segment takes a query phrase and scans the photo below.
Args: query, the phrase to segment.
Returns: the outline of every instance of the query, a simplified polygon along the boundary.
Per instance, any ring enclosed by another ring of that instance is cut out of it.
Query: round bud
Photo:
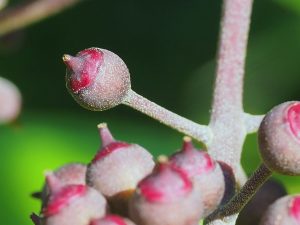
[[[88,167],[87,172],[87,183],[102,193],[106,197],[107,197],[111,207],[112,212],[127,216],[127,210],[128,200],[131,196],[139,181],[147,175],[153,170],[154,164],[153,157],[147,150],[136,144],[130,144],[125,142],[117,141],[113,138],[105,123],[98,126],[102,142],[102,146]]]
[[[106,216],[100,219],[93,220],[89,225],[136,225],[133,222],[126,218],[123,218],[117,215],[109,214],[111,215],[106,215]]]
[[[76,225],[89,224],[90,221],[95,218],[99,218],[105,215],[107,206],[105,198],[98,192],[96,190],[85,185],[65,185],[61,184],[59,179],[58,179],[52,174],[47,174],[47,183],[50,189],[50,197],[42,211],[43,218],[42,219],[44,225],[56,225],[69,224]]]
[[[66,85],[70,93],[79,104],[88,109],[95,111],[102,111],[113,107],[121,103],[126,96],[131,87],[130,80],[130,75],[126,65],[121,58],[112,52],[104,49],[96,48],[88,48],[78,53],[75,57],[68,55],[63,55],[63,60],[67,67],[66,78]]]
[[[8,80],[4,78],[0,77],[0,124],[2,124],[10,122],[16,119],[20,113],[21,109],[21,95],[18,89],[13,83]]]
[[[296,195],[294,196],[288,196],[281,198],[276,201],[271,205],[270,206],[264,215],[260,223],[260,225],[300,225],[300,195]]]
[[[190,179],[188,177],[186,173],[180,169],[167,162],[163,162],[158,164],[154,171],[140,182],[134,195],[130,202],[130,217],[136,224],[143,225],[169,225],[198,224],[203,212],[202,199],[202,194],[199,190],[195,190]]]
[[[283,174],[290,175],[300,175],[300,106],[300,102],[294,101],[283,103],[275,107],[266,115],[261,124],[258,132],[259,144],[260,152],[264,162],[269,169],[276,172]]]
[[[61,185],[78,184],[86,184],[85,180],[86,176],[86,172],[87,166],[83,164],[79,163],[70,163],[61,167],[54,171],[53,175],[58,179],[60,180]],[[40,198],[42,201],[44,206],[45,202],[46,204],[47,197],[49,194],[49,187],[46,182],[43,188],[42,192],[40,192],[34,193],[34,197]]]
[[[223,197],[225,189],[225,183],[223,173],[219,164],[212,159],[207,152],[197,150],[193,145],[191,138],[185,136],[183,145],[182,150],[172,155],[170,159],[170,163],[184,171],[192,181],[195,189],[202,193],[203,197],[204,217],[210,214],[214,210],[215,210],[220,203]]]

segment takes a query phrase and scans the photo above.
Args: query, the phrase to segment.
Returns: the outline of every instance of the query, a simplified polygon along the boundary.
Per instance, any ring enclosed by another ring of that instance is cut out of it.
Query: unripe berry
[[[43,220],[43,225],[84,225],[89,224],[90,221],[95,218],[99,218],[105,215],[107,206],[105,198],[98,192],[96,190],[85,185],[65,185],[61,184],[59,179],[58,179],[52,174],[47,174],[47,182],[50,189],[50,196],[48,201],[46,205],[42,210]]]
[[[300,102],[294,101],[283,103],[275,107],[266,115],[261,124],[258,132],[260,152],[264,162],[269,169],[276,172],[288,175],[300,175],[300,106]]]
[[[8,123],[16,119],[18,116],[21,110],[21,95],[18,89],[13,83],[8,80],[4,78],[0,77],[0,124]]]
[[[96,111],[100,111],[111,108],[121,103],[126,96],[131,87],[130,80],[130,75],[126,65],[120,57],[113,53],[107,50],[98,48],[90,48],[79,52],[75,57],[68,55],[63,55],[63,62],[67,65],[66,84],[69,91],[76,101],[85,108]]]
[[[300,225],[300,195],[295,195],[297,196],[288,196],[281,198],[273,203],[268,209],[261,221],[260,225]]]
[[[122,218],[122,217],[116,215],[110,214],[111,215],[106,215],[106,216],[100,219],[93,220],[89,225],[136,225],[133,222],[126,218]]]
[[[190,179],[184,171],[167,162],[163,162],[158,164],[154,171],[140,182],[132,200],[130,202],[130,217],[136,224],[143,225],[194,225],[198,223],[203,213],[202,194],[199,190],[195,190]]]
[[[79,163],[70,163],[61,167],[54,171],[53,175],[60,181],[61,185],[78,184],[86,184],[85,180],[86,178],[86,172],[87,166],[83,164]],[[49,194],[49,188],[46,182],[41,193],[41,199],[43,203],[43,205],[46,201],[47,197]]]
[[[203,197],[204,215],[205,216],[209,215],[213,210],[215,210],[220,203],[223,197],[225,189],[225,183],[223,173],[219,164],[212,159],[209,154],[203,151],[198,150],[193,146],[191,138],[185,136],[183,145],[182,150],[172,155],[170,159],[170,163],[184,171],[192,181],[195,189],[202,193]]]
[[[151,172],[154,166],[154,162],[151,154],[147,150],[136,144],[130,144],[125,142],[117,141],[113,138],[105,123],[98,126],[102,142],[102,146],[88,167],[87,172],[87,183],[107,197],[111,207],[112,212],[116,212],[125,215],[127,214],[128,199],[131,195],[136,187],[139,181]]]

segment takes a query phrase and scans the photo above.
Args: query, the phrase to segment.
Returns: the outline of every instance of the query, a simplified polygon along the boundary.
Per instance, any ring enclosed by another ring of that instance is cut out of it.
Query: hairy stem
[[[18,29],[23,28],[29,25],[48,17],[54,14],[58,13],[64,9],[71,6],[80,1],[81,0],[37,0],[33,1],[30,1],[11,9],[8,8],[0,13],[0,37],[8,33]]]
[[[212,141],[208,148],[209,153],[218,161],[222,161],[227,164],[233,169],[238,185],[243,186],[245,180],[245,174],[240,163],[242,149],[245,138],[247,134],[247,128],[244,119],[243,100],[243,84],[245,61],[248,37],[253,0],[224,0],[223,5],[221,27],[217,60],[216,79],[213,97],[212,112],[209,126],[212,130],[214,136]],[[229,217],[210,221],[209,225],[218,225],[224,224],[228,225],[235,224],[237,216],[233,214]]]
[[[226,163],[233,168],[236,175],[244,174],[238,170],[242,167],[239,167],[242,148],[247,131],[244,123],[242,98],[243,92],[243,83],[245,60],[250,19],[252,8],[252,0],[224,0],[218,55],[215,86],[213,99],[211,119],[209,125],[211,127],[214,137],[212,142],[208,149],[210,153],[215,159]],[[242,182],[243,178],[236,177],[238,182]]]
[[[253,115],[246,113],[244,113],[244,122],[246,126],[246,129],[248,134],[253,133],[257,131],[259,127],[261,122],[263,119],[265,115]]]
[[[256,192],[262,185],[272,174],[272,173],[263,163],[254,173],[239,192],[235,195],[231,201],[223,207],[218,210],[207,218],[207,221],[211,221],[216,219],[229,217],[233,215],[238,214],[251,199]]]
[[[207,145],[211,141],[212,137],[211,131],[209,127],[204,125],[200,125],[196,123],[178,115],[160,106],[131,90],[128,95],[123,104],[127,105],[155,119],[168,126],[177,130],[182,133],[202,142]]]

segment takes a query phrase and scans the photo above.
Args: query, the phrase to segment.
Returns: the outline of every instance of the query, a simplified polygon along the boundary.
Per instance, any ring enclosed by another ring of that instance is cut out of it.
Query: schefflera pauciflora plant
[[[244,112],[242,99],[243,87],[243,80],[246,50],[252,4],[253,0],[224,0],[216,73],[216,78],[210,122],[207,126],[198,124],[177,115],[161,107],[138,94],[131,89],[128,69],[120,58],[106,50],[98,48],[91,48],[81,51],[74,58],[66,54],[63,58],[67,66],[67,74],[66,78],[68,90],[78,103],[91,110],[98,111],[104,110],[120,104],[125,104],[195,139],[205,144],[209,154],[225,168],[233,172],[237,182],[237,187],[241,189],[235,196],[218,208],[206,218],[206,223],[211,225],[222,224],[230,225],[234,224],[239,212],[268,177],[272,175],[272,170],[286,174],[298,175],[297,169],[292,171],[282,162],[277,164],[281,167],[271,166],[265,161],[248,180],[240,163],[242,148],[246,135],[257,131],[263,117],[262,115],[251,115]],[[139,210],[141,208],[155,205],[142,199],[141,191],[137,191],[135,197],[141,195],[141,201],[130,205],[139,212],[131,214],[132,218],[137,215],[142,224],[152,223],[164,224],[162,219],[158,222],[151,214],[144,213],[142,218],[139,214],[147,211]],[[260,145],[260,151],[271,151],[278,144],[274,142],[275,146],[269,148],[272,144]],[[294,122],[298,120],[299,111],[294,109],[291,114]],[[282,135],[283,141],[290,141],[289,137]],[[291,130],[299,129],[294,124]],[[168,214],[163,219],[168,222]],[[141,187],[144,180],[142,180],[137,190]],[[263,160],[267,159],[262,152]],[[114,84],[109,81],[116,81]],[[112,90],[117,91],[112,94]],[[265,128],[262,124],[261,129]],[[190,222],[182,222],[182,224]]]
[[[153,169],[155,164],[152,155],[145,149],[139,145],[135,144],[130,144],[126,142],[115,140],[108,128],[106,123],[100,123],[98,127],[101,139],[102,145],[88,166],[86,177],[87,184],[96,189],[105,196],[110,204],[112,212],[119,213],[127,216],[127,211],[128,201],[135,189],[139,181],[149,174]]]
[[[39,218],[33,214],[32,218],[36,224],[45,225],[57,225],[68,224],[79,225],[88,224],[92,219],[97,218],[103,217],[106,213],[107,209],[107,204],[106,200],[99,192],[94,189],[83,184],[74,184],[64,185],[52,172],[48,172],[46,176],[47,184],[49,188],[50,193],[49,198],[44,206],[43,206],[41,214]]]
[[[133,220],[135,222],[140,225],[158,225],[162,224],[167,225],[167,224],[178,225],[190,225],[197,224],[203,214],[202,194],[192,183],[185,171],[175,166],[168,161],[167,157],[161,156],[157,165],[152,173],[139,182],[138,186],[134,195],[130,202],[130,216]]]

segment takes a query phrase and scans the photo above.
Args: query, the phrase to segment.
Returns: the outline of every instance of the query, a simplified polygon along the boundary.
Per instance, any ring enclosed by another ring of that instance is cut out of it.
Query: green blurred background
[[[20,224],[27,225],[32,224],[29,219],[29,215],[32,211],[39,212],[40,203],[30,197],[30,193],[41,188],[43,181],[43,170],[53,169],[67,162],[88,162],[100,145],[96,125],[106,121],[117,139],[138,143],[151,151],[154,155],[171,153],[180,147],[182,135],[124,106],[119,106],[107,112],[90,112],[77,105],[66,91],[64,79],[65,68],[61,59],[64,53],[75,54],[80,50],[92,46],[106,48],[120,55],[127,64],[131,72],[133,90],[171,110],[196,121],[207,124],[209,113],[214,73],[214,64],[220,17],[221,1],[177,0],[154,1],[122,0],[103,1],[99,0],[85,0],[80,4],[60,14],[38,23],[26,29],[12,34],[0,40],[0,75],[14,81],[22,91],[24,101],[22,115],[15,125],[0,127],[1,175],[2,180],[0,190],[0,218],[2,224],[11,225]],[[245,83],[245,110],[250,113],[261,114],[283,101],[300,99],[300,65],[299,61],[300,49],[300,0],[257,0],[254,4],[254,9],[249,44]],[[256,135],[250,135],[247,139],[243,156],[243,165],[249,175],[260,162],[257,150]],[[300,192],[300,179],[296,177],[275,176],[285,184],[290,193]],[[11,1],[11,5],[16,4],[20,1]]]

